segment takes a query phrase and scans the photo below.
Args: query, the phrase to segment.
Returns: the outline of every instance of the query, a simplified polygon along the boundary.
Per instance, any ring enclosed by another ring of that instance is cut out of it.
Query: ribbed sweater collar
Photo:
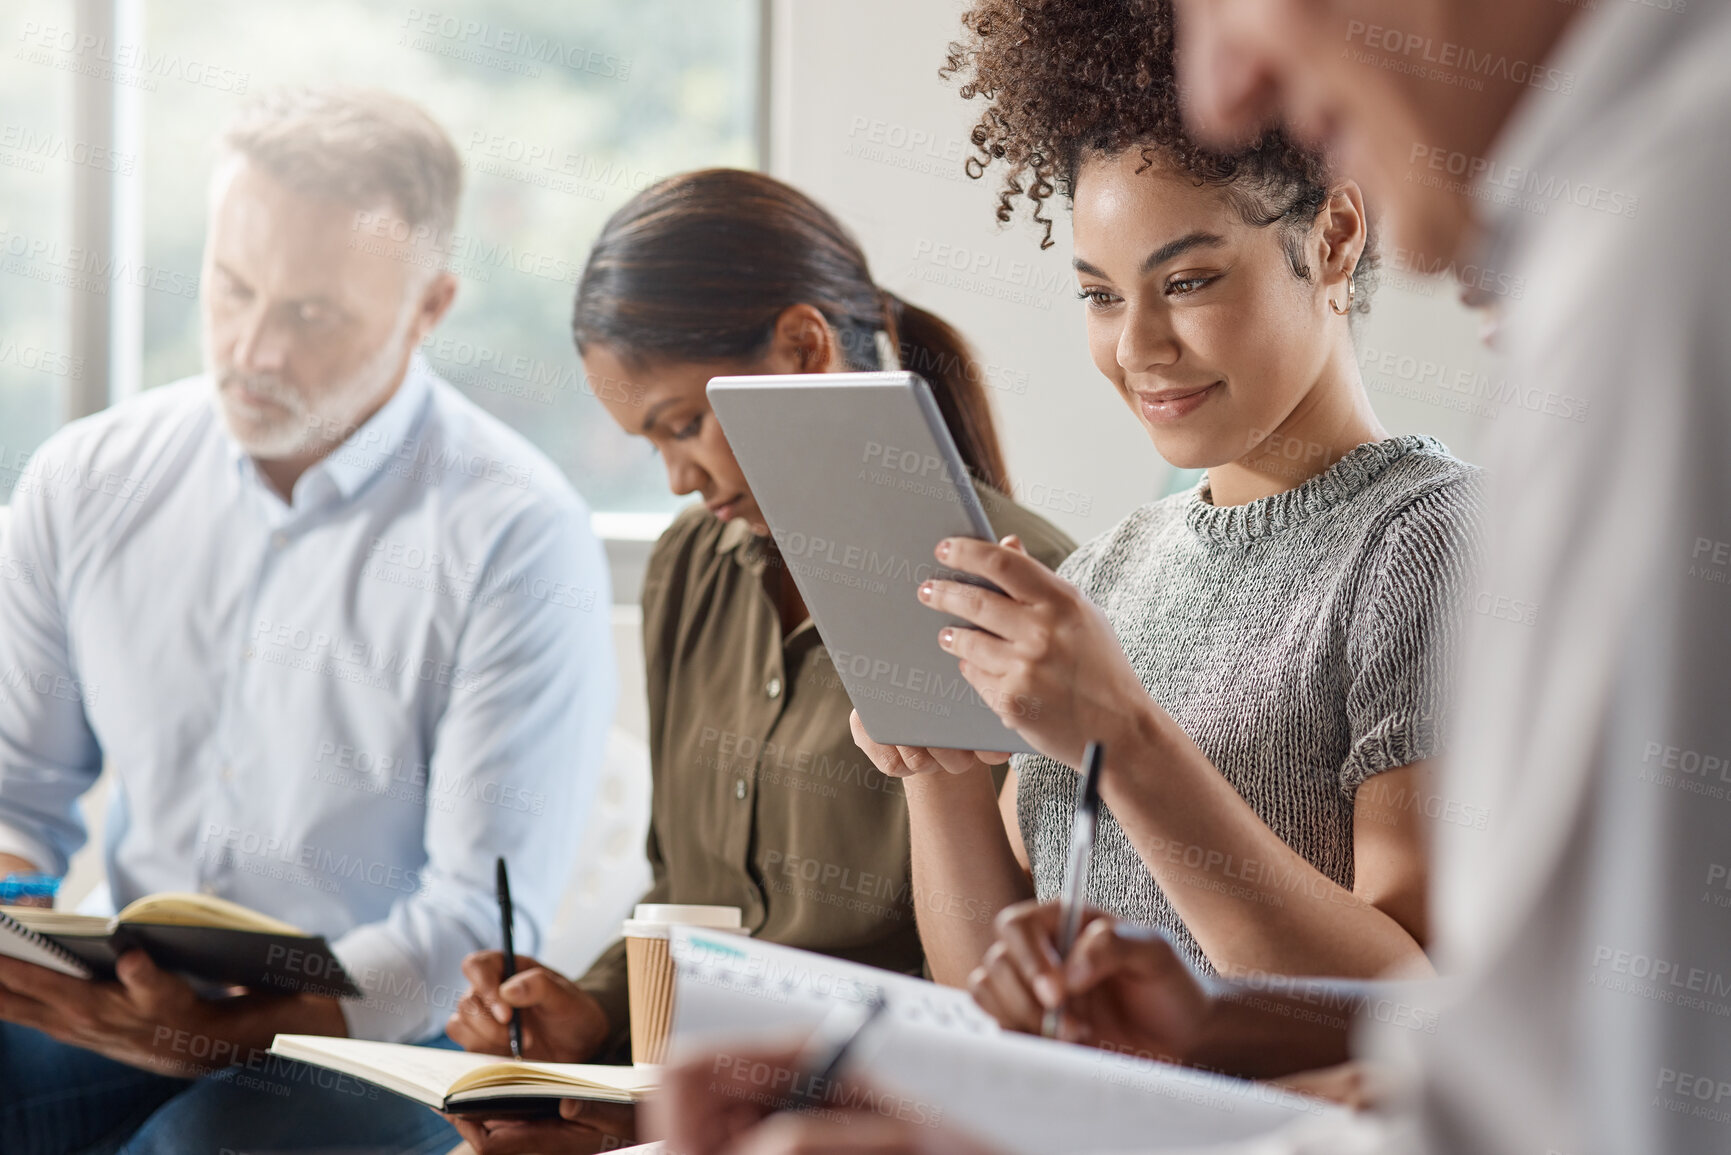
[[[1191,493],[1185,510],[1187,526],[1200,537],[1217,545],[1240,544],[1282,533],[1348,501],[1367,488],[1398,461],[1414,453],[1425,452],[1447,455],[1446,447],[1434,438],[1418,435],[1405,435],[1359,445],[1321,474],[1288,491],[1235,506],[1214,506],[1206,474]]]

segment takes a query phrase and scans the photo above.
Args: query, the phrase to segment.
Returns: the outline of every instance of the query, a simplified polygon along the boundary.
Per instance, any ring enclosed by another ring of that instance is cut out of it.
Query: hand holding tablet
[[[954,585],[980,580],[941,562],[933,552],[940,541],[959,537],[990,547],[996,536],[926,383],[912,373],[844,373],[712,379],[707,392],[713,408],[840,678],[873,740],[909,746],[1017,752],[1031,750],[940,648],[937,634],[947,621],[919,608],[916,590],[930,578]],[[946,624],[965,630],[966,620],[950,615]]]

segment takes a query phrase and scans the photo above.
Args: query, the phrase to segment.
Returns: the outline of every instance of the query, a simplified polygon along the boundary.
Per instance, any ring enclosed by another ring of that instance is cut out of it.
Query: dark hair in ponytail
[[[592,248],[576,294],[572,329],[579,352],[600,344],[628,363],[748,362],[765,354],[777,319],[789,307],[805,303],[819,310],[835,333],[844,365],[858,371],[884,369],[884,351],[896,350],[902,367],[926,378],[963,460],[979,481],[1008,493],[1009,481],[987,397],[984,371],[964,339],[946,321],[875,286],[860,246],[834,217],[796,189],[765,175],[744,170],[709,169],[668,178],[636,195],[609,219]]]

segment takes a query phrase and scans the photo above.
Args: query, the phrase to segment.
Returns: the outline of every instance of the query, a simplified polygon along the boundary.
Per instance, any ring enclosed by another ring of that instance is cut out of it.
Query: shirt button
[[[231,783],[234,779],[234,772],[231,766],[223,766],[220,771],[220,775],[223,780]]]
[[[250,660],[255,657],[255,650],[253,646],[249,645],[243,649],[243,657]]]
[[[285,547],[288,542],[287,536],[284,533],[278,532],[272,535],[271,539],[271,543],[273,547],[280,550]]]
[[[207,883],[201,886],[201,892],[207,895],[214,895],[216,892],[216,887],[212,883]]]
[[[747,788],[746,781],[742,778],[737,780],[736,779],[735,794],[736,799],[742,800],[746,798]]]
[[[771,677],[765,687],[765,692],[769,698],[774,699],[780,696],[782,689],[782,683],[779,677]]]

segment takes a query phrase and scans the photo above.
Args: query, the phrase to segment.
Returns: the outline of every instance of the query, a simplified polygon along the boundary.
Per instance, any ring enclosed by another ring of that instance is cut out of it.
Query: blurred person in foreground
[[[1432,866],[1434,955],[1454,986],[1440,995],[1434,1031],[1365,1026],[1357,1052],[1384,1058],[1396,1082],[1377,1111],[1243,1147],[1244,1152],[1603,1153],[1722,1152],[1731,1138],[1730,922],[1720,901],[1731,834],[1731,709],[1726,709],[1724,663],[1731,650],[1731,452],[1730,236],[1720,204],[1731,170],[1731,6],[1563,5],[1550,0],[1178,0],[1179,66],[1193,124],[1229,145],[1277,120],[1329,149],[1389,207],[1389,239],[1407,267],[1454,276],[1474,301],[1495,303],[1498,339],[1520,398],[1502,410],[1486,455],[1490,484],[1485,591],[1540,607],[1532,624],[1484,618],[1468,645],[1456,737],[1439,786],[1448,803],[1484,809],[1488,828],[1439,822]],[[1025,954],[1046,938],[1052,914],[1026,907],[1006,917],[1005,963],[1031,976],[1060,970],[1048,1001],[1065,1003],[1075,1038],[1091,1006],[1136,1048],[1249,1073],[1335,1061],[1350,1054],[1345,1027],[1299,1026],[1300,1003],[1204,991],[1164,944],[1102,919],[1063,966]],[[1088,941],[1122,960],[1109,987],[1089,967]],[[917,1149],[921,1136],[910,1132],[871,1150]],[[825,1150],[859,1149],[840,1131]],[[1089,994],[1117,991],[1116,1009]]]
[[[257,992],[210,1000],[136,950],[120,958],[117,981],[87,982],[0,958],[0,1148],[12,1155],[91,1149],[154,1152],[329,1149],[444,1151],[457,1137],[437,1115],[364,1084],[266,1054],[278,1031],[397,1041],[435,1040],[462,987],[461,958],[498,938],[494,856],[514,867],[519,943],[531,950],[552,917],[603,745],[615,694],[606,567],[583,504],[548,459],[433,374],[414,350],[450,309],[457,283],[443,266],[461,188],[461,164],[445,132],[414,104],[381,92],[293,89],[252,102],[228,128],[213,179],[200,294],[206,372],[70,424],[40,449],[18,487],[6,550],[30,580],[0,583],[0,668],[30,672],[0,688],[0,870],[61,875],[86,836],[76,805],[107,763],[113,771],[100,913],[151,893],[196,891],[233,900],[327,938],[364,998]]]

